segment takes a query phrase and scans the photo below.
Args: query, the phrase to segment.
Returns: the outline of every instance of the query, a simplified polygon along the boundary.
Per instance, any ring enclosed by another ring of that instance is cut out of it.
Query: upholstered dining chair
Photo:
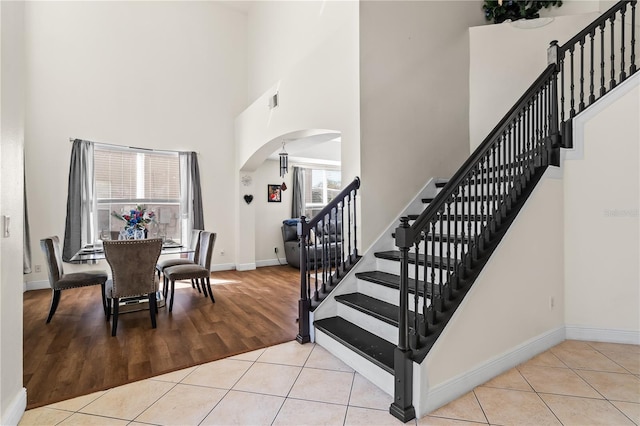
[[[189,246],[190,250],[193,250],[188,257],[173,258],[161,260],[155,265],[159,280],[165,268],[178,265],[191,265],[195,264],[195,259],[198,259],[200,246],[200,237],[201,230],[194,229],[191,233],[191,238],[189,242]],[[168,289],[168,283],[166,278],[164,278],[163,292],[166,300]],[[195,288],[195,280],[192,280],[192,287]],[[198,290],[200,293],[200,288],[198,285]]]
[[[205,297],[209,296],[212,302],[216,303],[210,285],[210,267],[213,250],[217,234],[205,231],[200,232],[200,246],[198,256],[195,264],[191,265],[186,264],[173,266],[164,269],[164,274],[165,278],[170,284],[170,297],[169,312],[172,312],[173,302],[174,302],[175,284],[175,280],[199,280]]]
[[[41,247],[44,252],[48,266],[48,271],[49,281],[52,291],[52,298],[49,313],[46,321],[47,325],[51,320],[58,306],[60,299],[62,290],[94,285],[100,285],[101,287],[103,310],[107,315],[107,307],[105,297],[105,283],[107,280],[107,272],[102,270],[77,272],[65,274],[63,268],[62,254],[60,248],[59,239],[56,235],[39,240]]]
[[[156,314],[157,310],[156,295],[158,288],[158,280],[155,273],[155,266],[162,249],[162,238],[154,239],[126,240],[109,240],[103,242],[105,257],[111,268],[113,278],[106,283],[107,310],[107,322],[110,318],[113,304],[112,336],[116,335],[118,321],[119,303],[119,298],[148,295],[149,301],[149,306],[152,328],[156,328]]]

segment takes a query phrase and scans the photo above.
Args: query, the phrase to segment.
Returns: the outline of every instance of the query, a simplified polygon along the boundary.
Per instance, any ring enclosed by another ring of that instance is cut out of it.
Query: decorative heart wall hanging
[[[244,195],[244,199],[247,204],[250,204],[251,203],[253,199],[253,195]]]

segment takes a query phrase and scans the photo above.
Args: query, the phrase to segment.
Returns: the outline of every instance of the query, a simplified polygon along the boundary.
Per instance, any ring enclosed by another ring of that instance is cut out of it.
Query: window
[[[305,217],[310,218],[314,217],[323,208],[341,192],[341,172],[338,170],[309,168],[304,168],[304,180],[305,208],[304,213]]]
[[[94,166],[96,205],[94,221],[97,227],[95,235],[104,237],[109,235],[114,240],[124,224],[121,220],[113,216],[111,212],[125,213],[139,205],[144,205],[148,211],[153,211],[156,216],[155,222],[147,229],[152,236],[164,236],[177,241],[181,241],[180,176],[180,161],[178,153],[140,150],[100,145],[96,144],[94,152]]]

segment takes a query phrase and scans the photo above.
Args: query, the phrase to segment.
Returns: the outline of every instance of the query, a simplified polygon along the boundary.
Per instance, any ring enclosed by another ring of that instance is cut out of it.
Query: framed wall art
[[[268,187],[268,202],[281,202],[281,195],[282,191],[281,189],[281,185],[273,184],[269,184]]]

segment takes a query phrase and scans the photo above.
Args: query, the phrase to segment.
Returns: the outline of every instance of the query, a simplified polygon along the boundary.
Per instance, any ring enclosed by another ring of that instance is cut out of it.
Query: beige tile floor
[[[300,345],[294,341],[268,348],[178,371],[28,411],[24,414],[20,425],[328,425],[397,425],[402,424],[387,413],[391,398],[321,347],[313,344]],[[407,423],[413,425],[580,425],[640,425],[640,346],[590,342],[566,341],[557,346],[512,369],[424,417]]]

